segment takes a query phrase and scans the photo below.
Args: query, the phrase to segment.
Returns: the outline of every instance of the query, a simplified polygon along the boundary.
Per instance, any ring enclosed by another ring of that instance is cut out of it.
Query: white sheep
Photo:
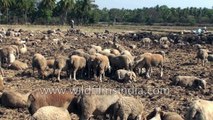
[[[205,80],[199,78],[194,76],[175,76],[172,80],[172,84],[175,85],[179,85],[179,86],[192,88],[199,89],[205,89],[207,84]]]
[[[44,106],[37,110],[37,112],[33,114],[32,119],[37,120],[71,120],[70,114],[69,114],[68,110],[67,110],[63,108],[52,106]]]
[[[116,71],[116,79],[120,81],[129,82],[133,81],[136,82],[137,81],[136,78],[136,74],[132,71],[121,69],[120,69]]]
[[[198,99],[196,100],[191,103],[186,115],[186,120],[212,120],[213,118],[213,101],[204,100],[200,99]]]
[[[66,70],[68,75],[68,70],[69,58],[64,56],[58,55],[59,56],[55,56],[54,67],[53,66],[54,71],[53,69],[53,75],[55,75],[55,70],[58,69],[59,69],[58,72],[57,80],[60,81],[60,77],[62,70]]]
[[[196,60],[197,58],[197,63],[199,63],[199,58],[202,62],[203,67],[205,64],[205,62],[209,61],[208,60],[208,54],[209,50],[207,49],[199,49],[197,53]]]
[[[25,54],[27,51],[27,47],[24,43],[22,46],[24,46],[19,49],[19,50],[21,54]]]

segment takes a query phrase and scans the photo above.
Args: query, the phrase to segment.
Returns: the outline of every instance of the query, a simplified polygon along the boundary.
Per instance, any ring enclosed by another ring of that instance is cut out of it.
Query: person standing
[[[72,18],[71,23],[71,27],[73,30],[74,26],[74,20]]]

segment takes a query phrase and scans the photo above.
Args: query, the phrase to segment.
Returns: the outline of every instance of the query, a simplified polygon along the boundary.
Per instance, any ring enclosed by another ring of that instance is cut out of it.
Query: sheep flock
[[[120,32],[116,33],[109,30],[91,33],[83,31],[79,29],[71,29],[64,31],[59,29],[43,31],[39,30],[33,31],[21,29],[5,28],[0,28],[0,120],[26,120],[30,119],[41,120],[87,120],[91,119],[98,120],[213,120],[213,37],[213,33],[201,34],[202,35],[174,33],[156,34],[150,32]]]

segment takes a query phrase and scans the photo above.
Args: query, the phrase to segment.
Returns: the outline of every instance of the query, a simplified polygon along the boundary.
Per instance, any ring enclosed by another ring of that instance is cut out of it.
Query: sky
[[[212,8],[213,6],[213,0],[95,0],[95,5],[96,3],[99,7],[101,9],[105,7],[109,9],[114,8],[120,8],[131,9],[147,7],[153,7],[157,5],[167,5],[169,7],[175,7],[175,8],[179,7],[183,8],[190,7],[201,7]]]

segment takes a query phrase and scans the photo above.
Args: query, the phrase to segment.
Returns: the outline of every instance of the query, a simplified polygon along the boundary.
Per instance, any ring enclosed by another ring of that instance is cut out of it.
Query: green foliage
[[[27,22],[39,24],[65,24],[69,23],[71,19],[74,19],[76,24],[83,24],[103,22],[111,23],[113,24],[117,22],[126,23],[139,23],[151,25],[155,23],[161,23],[166,25],[167,23],[178,24],[190,25],[203,24],[209,24],[213,23],[213,8],[209,9],[205,8],[199,8],[191,7],[180,9],[182,8],[170,8],[165,5],[161,6],[157,5],[158,6],[148,8],[146,7],[138,9],[131,10],[127,9],[115,9],[117,8],[107,9],[108,8],[99,9],[97,5],[94,4],[94,0],[0,0],[0,12],[2,13],[1,20],[2,23],[27,23]]]

